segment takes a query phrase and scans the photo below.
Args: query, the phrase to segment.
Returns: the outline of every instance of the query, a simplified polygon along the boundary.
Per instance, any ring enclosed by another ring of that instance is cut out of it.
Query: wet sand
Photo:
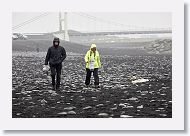
[[[51,83],[50,72],[47,76],[42,70],[45,58],[35,54],[32,56],[27,53],[22,55],[14,54],[12,58],[13,59],[12,68],[12,117],[15,118],[111,118],[168,118],[172,118],[172,60],[171,56],[165,56],[161,55],[153,56],[102,56],[103,68],[99,69],[100,83],[100,88],[96,90],[93,86],[93,76],[92,79],[91,88],[84,88],[85,73],[85,65],[83,60],[84,56],[82,55],[69,55],[63,64],[61,86],[60,91],[51,91]],[[133,84],[132,81],[132,77],[139,78],[149,79],[148,82]]]

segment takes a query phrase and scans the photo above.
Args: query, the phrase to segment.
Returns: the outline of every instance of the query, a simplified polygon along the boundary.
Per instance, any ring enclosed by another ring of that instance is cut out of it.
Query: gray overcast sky
[[[68,29],[71,29],[79,31],[98,31],[103,30],[101,31],[123,30],[130,30],[148,28],[171,28],[172,26],[172,14],[170,13],[158,13],[154,12],[144,13],[143,12],[139,13],[135,13],[115,12],[107,12],[103,13],[99,12],[89,12],[85,13],[77,12],[68,12]],[[50,32],[57,31],[59,26],[58,19],[58,13],[56,12],[49,12],[49,14],[38,20],[17,29],[14,29],[13,32],[30,33]],[[40,15],[44,13],[36,12],[15,12],[13,13],[12,14],[12,25],[13,27],[22,23],[30,19]],[[99,21],[94,21],[95,17]],[[123,25],[118,25],[121,24]]]

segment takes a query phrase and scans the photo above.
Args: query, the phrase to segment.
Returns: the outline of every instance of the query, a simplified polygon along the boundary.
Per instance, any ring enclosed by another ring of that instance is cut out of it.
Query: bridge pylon
[[[61,39],[66,41],[70,41],[69,38],[68,29],[67,23],[68,24],[67,20],[68,22],[67,17],[67,12],[64,12],[64,19],[62,19],[62,14],[63,13],[59,12],[59,30],[61,33],[61,35],[56,35],[57,37]],[[62,22],[64,22],[64,33],[62,36],[63,29],[62,31],[63,26],[62,28]]]

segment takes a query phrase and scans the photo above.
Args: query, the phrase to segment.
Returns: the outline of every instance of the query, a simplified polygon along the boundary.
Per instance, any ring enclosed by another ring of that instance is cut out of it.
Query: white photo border
[[[24,0],[10,1],[12,0],[8,0],[1,2],[0,11],[1,9],[1,32],[0,34],[2,47],[1,58],[2,58],[1,63],[6,65],[1,66],[1,81],[2,85],[0,102],[3,110],[1,110],[1,119],[0,128],[3,130],[184,130],[184,5],[183,1],[179,0],[171,1],[173,0],[161,0],[157,1],[149,0],[103,0],[55,0],[32,0],[28,1]],[[12,13],[17,11],[24,12],[47,12],[54,11],[93,12],[172,12],[172,118],[12,118],[12,40],[11,36],[12,32]]]

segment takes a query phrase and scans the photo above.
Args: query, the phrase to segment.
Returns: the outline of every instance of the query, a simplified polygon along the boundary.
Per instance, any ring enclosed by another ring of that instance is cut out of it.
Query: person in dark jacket
[[[66,53],[65,49],[61,46],[59,46],[60,42],[59,38],[54,38],[53,42],[53,46],[49,47],[45,60],[45,65],[48,65],[48,61],[49,63],[49,64],[51,72],[52,84],[53,90],[58,90],[60,86],[61,71],[62,67],[62,63],[63,61],[66,57]],[[55,75],[56,77],[56,85],[55,82]]]

